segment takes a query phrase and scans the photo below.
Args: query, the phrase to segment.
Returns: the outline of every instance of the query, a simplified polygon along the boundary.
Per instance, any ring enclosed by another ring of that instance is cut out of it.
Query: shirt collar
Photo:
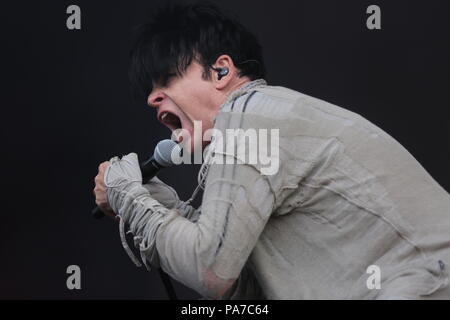
[[[267,84],[266,80],[262,79],[257,79],[247,83],[241,87],[229,93],[225,101],[222,105],[220,109],[222,109],[225,105],[229,103],[253,89],[257,87],[263,86],[267,85]]]

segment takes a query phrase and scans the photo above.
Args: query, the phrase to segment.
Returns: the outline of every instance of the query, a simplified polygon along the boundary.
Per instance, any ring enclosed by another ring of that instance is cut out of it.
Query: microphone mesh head
[[[157,162],[162,166],[167,167],[172,166],[176,161],[174,163],[174,161],[177,155],[179,147],[179,145],[175,142],[174,141],[169,139],[164,139],[166,140],[161,140],[157,145],[154,152],[154,157]]]

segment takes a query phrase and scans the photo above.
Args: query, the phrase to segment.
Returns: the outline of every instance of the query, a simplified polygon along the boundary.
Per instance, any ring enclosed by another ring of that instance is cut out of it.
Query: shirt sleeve
[[[223,300],[262,300],[266,299],[266,298],[260,286],[251,269],[246,264],[243,268],[238,278],[235,282],[232,287],[225,295],[220,298]]]
[[[176,209],[180,215],[188,219],[193,222],[197,221],[201,212],[200,208],[195,208],[187,202],[180,199],[177,193],[173,188],[156,177],[155,177],[147,183],[142,186],[149,191],[152,198],[158,201],[164,206],[169,209]]]
[[[158,251],[163,269],[176,278],[208,297],[219,298],[230,288],[238,277],[268,220],[272,211],[274,199],[265,176],[261,175],[254,167],[242,164],[226,165],[216,165],[210,166],[202,206],[202,214],[196,224],[177,217],[160,228],[156,239]]]
[[[195,222],[184,217],[175,209],[168,209],[152,197],[147,189],[137,184],[119,188],[107,188],[108,199],[112,208],[121,215],[123,220],[128,224],[135,237],[140,240],[140,251],[151,263],[157,260],[162,269],[174,278],[208,298],[219,299],[229,292],[238,278],[273,210],[274,196],[266,177],[256,167],[245,164],[210,164],[202,204],[202,213]]]

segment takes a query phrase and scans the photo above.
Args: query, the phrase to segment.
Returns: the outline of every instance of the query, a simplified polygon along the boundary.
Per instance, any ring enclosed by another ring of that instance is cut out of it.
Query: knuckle
[[[104,199],[98,198],[96,198],[96,201],[95,201],[98,206],[102,208],[104,208],[107,204]]]
[[[106,161],[102,163],[101,163],[99,167],[100,168],[103,170],[106,169],[109,164],[109,163],[110,162]]]
[[[96,184],[101,184],[102,180],[101,176],[99,175],[97,175],[94,180],[95,180]]]

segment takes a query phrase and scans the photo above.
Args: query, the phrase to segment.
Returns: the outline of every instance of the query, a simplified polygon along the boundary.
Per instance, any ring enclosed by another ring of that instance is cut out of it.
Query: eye
[[[176,73],[168,73],[167,75],[163,76],[160,77],[158,81],[156,81],[153,85],[153,87],[159,87],[166,88],[171,80],[175,77],[176,77]]]
[[[176,77],[176,74],[174,73],[169,73],[166,78],[165,85],[169,85],[168,84],[174,77]]]

